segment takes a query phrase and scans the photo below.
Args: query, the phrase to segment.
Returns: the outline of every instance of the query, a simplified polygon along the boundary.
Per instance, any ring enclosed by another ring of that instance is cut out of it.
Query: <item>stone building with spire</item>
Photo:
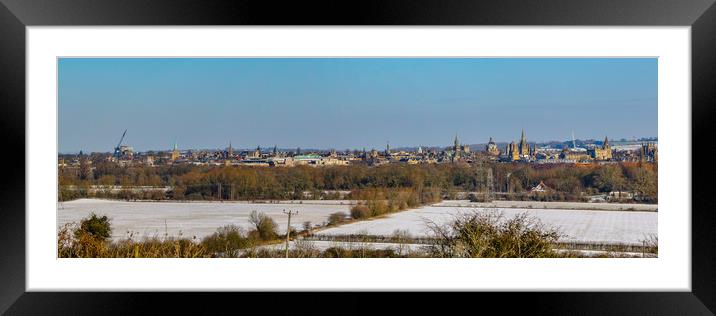
[[[526,139],[525,133],[523,128],[521,135],[520,141],[518,146],[519,156],[525,158],[529,158],[530,154],[530,147]]]
[[[175,142],[171,155],[171,161],[176,161],[180,158],[180,154],[178,149],[178,145],[176,141]]]
[[[596,146],[590,149],[588,149],[588,153],[591,157],[592,159],[600,161],[607,161],[612,159],[612,151],[611,147],[609,143],[608,137],[605,137],[604,143],[601,147],[601,148]]]
[[[508,161],[528,161],[534,159],[536,155],[536,145],[530,146],[526,138],[524,130],[523,129],[519,143],[512,142],[506,146],[504,154],[504,159]]]
[[[454,139],[454,143],[451,149],[452,149],[452,159],[453,161],[457,161],[470,155],[470,149],[468,145],[461,145],[459,142],[457,134],[456,134]]]

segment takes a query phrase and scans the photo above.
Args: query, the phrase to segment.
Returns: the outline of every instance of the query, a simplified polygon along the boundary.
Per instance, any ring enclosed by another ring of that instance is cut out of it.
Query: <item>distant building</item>
[[[456,134],[454,139],[454,143],[452,147],[452,158],[451,156],[452,161],[458,161],[462,158],[465,158],[462,156],[466,156],[470,154],[470,150],[468,145],[462,145],[459,143],[457,134]]]
[[[524,130],[523,129],[519,143],[512,142],[506,146],[504,155],[503,159],[507,161],[528,161],[533,160],[536,155],[536,145],[530,146],[526,139]]]
[[[178,148],[178,146],[176,142],[174,143],[173,149],[171,153],[171,161],[175,161],[179,159],[180,155]]]
[[[506,154],[508,162],[509,161],[516,161],[520,160],[519,150],[517,145],[516,145],[514,141],[511,142],[511,143],[506,146],[505,154]]]
[[[580,148],[576,148],[572,149],[565,147],[560,154],[559,159],[575,162],[587,161],[592,159],[591,155],[585,150]]]
[[[261,158],[261,150],[260,146],[256,146],[258,147],[253,151],[248,153],[248,158]]]
[[[541,180],[540,183],[530,189],[530,192],[546,192],[553,191],[550,187],[546,186]]]
[[[601,148],[597,147],[596,146],[590,149],[588,149],[588,153],[591,157],[592,159],[600,161],[604,161],[611,160],[612,158],[612,150],[607,137],[606,136],[603,144]]]
[[[155,157],[151,155],[146,155],[144,161],[145,165],[150,166],[154,166]]]
[[[643,143],[640,149],[639,155],[640,159],[640,161],[645,162],[657,162],[658,160],[658,150],[657,145],[653,142],[646,142],[648,143]]]
[[[499,156],[500,152],[498,147],[496,143],[493,140],[491,136],[488,143],[486,146],[486,152],[490,155],[495,156]]]
[[[526,139],[524,129],[522,131],[521,137],[518,148],[520,157],[527,158],[530,156],[530,147]]]

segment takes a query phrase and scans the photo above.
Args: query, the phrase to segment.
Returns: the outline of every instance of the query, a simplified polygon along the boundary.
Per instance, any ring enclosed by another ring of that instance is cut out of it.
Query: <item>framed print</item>
[[[713,34],[716,12],[711,1],[649,3],[635,0],[608,6],[595,2],[505,3],[370,2],[358,4],[296,3],[279,7],[245,1],[198,6],[180,2],[135,3],[21,2],[2,0],[2,128],[11,152],[1,211],[4,246],[0,307],[10,313],[101,312],[111,305],[116,313],[132,312],[138,301],[158,307],[177,298],[145,292],[223,292],[200,296],[209,302],[186,310],[204,312],[237,290],[242,301],[260,290],[303,305],[313,292],[425,291],[497,292],[468,294],[485,303],[498,298],[525,301],[524,312],[598,313],[709,314],[715,307],[713,238],[708,237],[715,220],[709,209],[707,172],[701,172],[712,152],[708,130],[714,80]],[[328,296],[332,306],[363,305],[368,293],[353,293],[347,298]],[[319,7],[335,13],[319,15]]]

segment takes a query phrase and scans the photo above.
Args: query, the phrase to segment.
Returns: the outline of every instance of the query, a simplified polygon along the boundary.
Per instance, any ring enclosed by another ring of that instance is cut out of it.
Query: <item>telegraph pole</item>
[[[284,208],[283,213],[288,215],[288,220],[286,236],[285,255],[286,258],[290,257],[289,256],[289,246],[290,226],[291,216],[298,213],[298,211],[293,211],[289,210],[288,213]]]

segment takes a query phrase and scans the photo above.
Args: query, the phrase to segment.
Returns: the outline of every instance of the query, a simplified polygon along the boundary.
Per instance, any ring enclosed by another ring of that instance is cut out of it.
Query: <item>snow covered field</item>
[[[433,205],[435,206],[454,207],[486,207],[509,208],[545,209],[562,209],[585,210],[625,211],[657,211],[658,205],[654,204],[638,204],[616,203],[596,203],[574,202],[547,202],[525,201],[504,201],[498,200],[491,202],[484,203],[476,202],[471,202],[468,200],[446,200]]]
[[[396,229],[407,230],[413,237],[429,235],[426,224],[427,220],[440,224],[448,223],[456,215],[462,213],[478,211],[478,212],[501,211],[504,217],[510,218],[524,211],[544,224],[557,228],[561,233],[567,235],[560,240],[566,242],[620,243],[639,244],[647,236],[657,234],[657,212],[617,211],[567,210],[544,209],[482,208],[430,206],[417,209],[391,214],[383,218],[353,223],[323,230],[316,233],[326,235],[344,235],[366,233],[370,235],[392,235]]]
[[[323,223],[331,213],[340,212],[349,213],[348,201],[331,201],[325,203],[281,204],[235,202],[133,202],[91,199],[82,199],[74,201],[60,202],[58,208],[58,225],[74,222],[78,223],[83,218],[94,212],[99,215],[107,215],[111,220],[114,239],[127,237],[127,231],[135,232],[134,237],[164,237],[166,223],[166,231],[169,236],[178,237],[180,232],[182,237],[191,238],[195,236],[200,238],[213,234],[218,228],[232,224],[246,228],[251,227],[248,218],[252,210],[263,212],[275,220],[279,226],[278,232],[284,235],[288,216],[282,213],[284,209],[298,211],[298,215],[293,215],[291,219],[291,226],[301,231],[303,222],[309,221],[314,225]],[[341,206],[340,202],[347,203]]]
[[[303,244],[300,247],[294,240],[289,244],[289,248],[294,250],[303,247],[303,248],[310,247],[317,250],[324,251],[329,248],[334,247],[338,247],[346,249],[362,249],[360,248],[379,250],[391,249],[404,252],[411,251],[419,251],[427,245],[415,244],[381,243],[377,242],[345,242],[323,241],[304,240],[298,242]],[[280,251],[285,249],[285,243],[263,246],[262,246],[262,247],[267,249]]]
[[[135,232],[134,237],[163,237],[165,232],[170,236],[194,237],[201,238],[214,233],[218,228],[231,224],[246,228],[250,227],[248,217],[252,210],[264,212],[279,224],[279,233],[285,233],[287,216],[281,212],[285,209],[297,210],[299,214],[292,217],[291,226],[301,231],[303,222],[308,221],[315,225],[324,223],[331,213],[340,212],[349,213],[350,201],[285,201],[280,203],[214,202],[132,202],[90,199],[82,199],[68,202],[60,202],[58,206],[58,226],[73,222],[77,223],[92,212],[110,217],[113,229],[113,237],[117,239],[127,237],[127,231]],[[542,223],[556,227],[566,236],[561,241],[607,243],[626,243],[639,244],[647,236],[657,234],[657,211],[607,211],[556,209],[545,209],[541,204],[531,208],[496,208],[508,217],[524,212],[539,219]],[[456,205],[473,205],[464,201],[447,201],[436,205],[392,214],[386,217],[353,223],[317,231],[316,234],[341,235],[366,233],[373,235],[392,235],[396,229],[407,230],[413,237],[424,236],[428,233],[425,223],[429,220],[439,223],[446,223],[460,212],[485,211],[494,209],[481,207],[461,207]],[[569,205],[574,208],[580,205]]]

